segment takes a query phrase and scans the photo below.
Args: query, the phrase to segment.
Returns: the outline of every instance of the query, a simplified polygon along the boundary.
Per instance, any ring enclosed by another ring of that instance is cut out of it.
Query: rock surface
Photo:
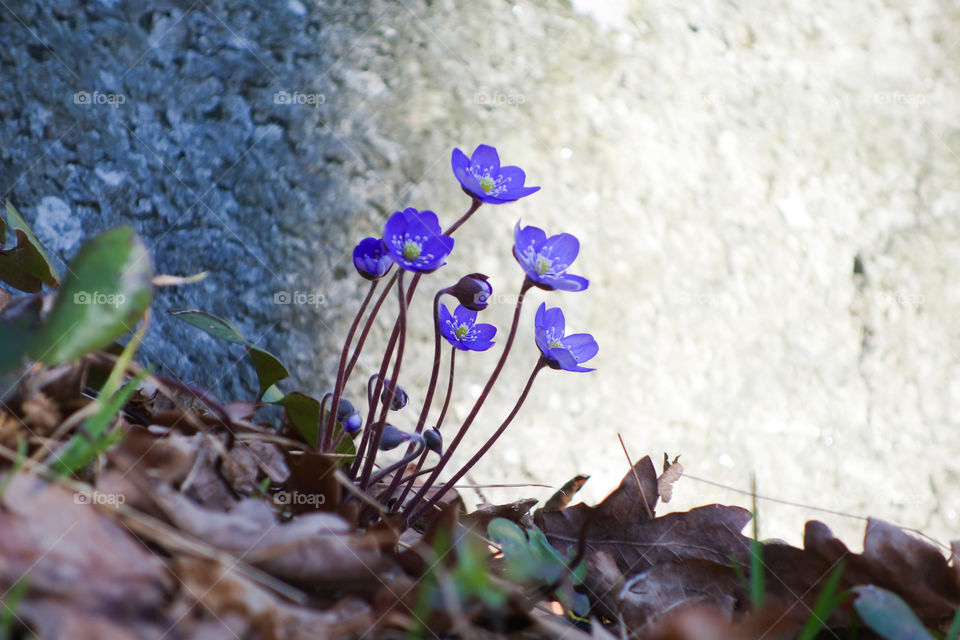
[[[506,330],[520,273],[509,254],[515,220],[579,235],[583,248],[575,270],[593,281],[587,293],[532,295],[522,321],[528,329],[540,300],[562,305],[572,326],[594,332],[601,347],[595,375],[545,373],[514,426],[472,476],[480,481],[561,483],[578,472],[593,474],[584,497],[599,500],[626,469],[615,434],[622,433],[633,455],[681,453],[689,474],[745,488],[755,470],[761,494],[893,520],[944,538],[957,537],[960,310],[960,188],[957,11],[947,2],[825,6],[821,3],[693,3],[681,8],[638,3],[455,2],[148,1],[13,1],[0,8],[0,58],[6,90],[0,97],[0,185],[60,260],[68,260],[85,238],[118,223],[132,223],[152,247],[159,273],[211,272],[206,283],[159,294],[156,321],[142,353],[162,369],[234,397],[249,397],[255,381],[242,353],[163,316],[170,307],[198,307],[233,319],[250,338],[273,350],[295,370],[296,386],[315,393],[329,386],[337,347],[363,292],[348,257],[355,240],[377,233],[386,215],[400,207],[430,208],[452,221],[468,204],[448,171],[450,148],[495,143],[507,163],[522,165],[541,192],[517,204],[485,208],[459,233],[452,265],[426,281],[437,287],[469,270],[490,274],[498,297],[487,318]],[[471,439],[475,447],[506,413],[537,353],[527,330]],[[849,539],[861,534],[862,523],[762,502],[763,533],[797,541],[804,518],[822,517]],[[404,385],[417,398],[430,363],[426,294],[420,297]],[[489,352],[459,359],[464,393],[451,410],[463,417],[497,355]],[[747,499],[688,479],[677,487],[677,506]],[[317,304],[273,304],[280,292],[309,294]],[[361,365],[376,367],[373,350]]]

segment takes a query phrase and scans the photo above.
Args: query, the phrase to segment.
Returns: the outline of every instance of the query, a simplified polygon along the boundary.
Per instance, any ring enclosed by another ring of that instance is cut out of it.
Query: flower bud
[[[393,396],[390,400],[390,410],[397,411],[405,407],[408,401],[408,396],[401,386],[397,385],[394,389]],[[381,395],[381,402],[386,402],[389,397],[389,390],[391,382],[388,378],[384,382],[384,389]]]
[[[340,421],[345,432],[352,436],[358,432],[362,426],[363,420],[359,411],[354,411],[343,420]]]
[[[399,429],[391,424],[384,425],[379,445],[379,449],[383,451],[391,450],[410,439],[411,435]]]
[[[424,431],[422,435],[426,444],[427,449],[433,451],[439,455],[442,455],[442,437],[440,432],[435,428],[431,428]]]
[[[337,412],[337,422],[343,422],[355,411],[354,407],[350,401],[344,398],[341,398],[338,405]]]
[[[353,259],[354,265],[360,275],[369,280],[376,280],[387,274],[393,265],[393,261],[382,239],[369,237],[357,244],[353,252]]]
[[[449,288],[448,292],[455,297],[463,307],[472,311],[480,311],[484,309],[488,306],[490,297],[493,291],[486,275],[477,273],[473,273],[463,277],[453,286]]]

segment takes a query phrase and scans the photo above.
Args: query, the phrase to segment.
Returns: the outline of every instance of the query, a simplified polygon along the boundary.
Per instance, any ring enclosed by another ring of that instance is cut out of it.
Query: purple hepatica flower
[[[582,291],[588,287],[588,280],[565,272],[573,262],[579,253],[579,242],[574,235],[563,233],[547,238],[543,230],[533,226],[521,228],[519,220],[515,228],[515,242],[513,252],[516,259],[523,268],[530,280],[541,289],[549,290]]]
[[[369,237],[357,244],[353,252],[353,262],[361,276],[369,280],[376,280],[387,274],[392,267],[393,261],[382,239]]]
[[[541,187],[524,187],[525,175],[521,168],[513,166],[500,167],[500,158],[495,148],[487,145],[478,145],[470,159],[459,149],[454,149],[451,161],[453,171],[465,192],[485,203],[498,204],[514,201],[538,191]]]
[[[596,370],[579,365],[593,358],[598,351],[598,345],[591,335],[584,333],[565,336],[565,321],[562,311],[558,308],[547,309],[545,303],[541,303],[535,318],[535,337],[537,345],[550,368],[576,372],[588,372]]]
[[[443,236],[436,213],[426,210],[421,212],[413,208],[408,208],[403,211],[395,212],[386,222],[384,230],[384,242],[394,261],[403,269],[420,273],[430,273],[446,264],[445,260],[454,247],[454,240],[447,236]]]
[[[441,333],[453,347],[466,351],[484,351],[488,349],[494,344],[492,340],[497,331],[495,326],[488,324],[476,324],[477,313],[459,305],[451,315],[446,305],[440,305],[438,321]]]

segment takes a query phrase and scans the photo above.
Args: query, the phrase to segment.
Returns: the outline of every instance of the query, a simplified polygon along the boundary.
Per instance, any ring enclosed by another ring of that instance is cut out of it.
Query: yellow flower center
[[[422,249],[421,245],[412,240],[407,240],[403,246],[403,256],[408,260],[416,260],[420,256]]]
[[[554,339],[549,342],[550,349],[551,348],[563,348],[563,346],[559,339]]]
[[[541,255],[537,255],[534,265],[535,271],[540,275],[546,274],[552,265],[553,261]]]
[[[495,184],[494,179],[489,176],[484,176],[479,182],[480,185],[484,192],[485,193],[489,193],[494,190]]]
[[[465,324],[461,324],[456,328],[454,333],[458,339],[463,339],[469,332],[470,328]]]

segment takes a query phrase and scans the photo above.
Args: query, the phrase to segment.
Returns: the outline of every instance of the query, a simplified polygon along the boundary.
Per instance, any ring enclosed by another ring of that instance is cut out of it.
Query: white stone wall
[[[747,489],[755,471],[760,494],[893,520],[947,540],[957,536],[960,370],[959,366],[960,150],[957,63],[960,59],[960,14],[947,3],[691,2],[575,3],[582,12],[600,6],[593,19],[561,5],[492,1],[442,2],[387,14],[373,30],[391,44],[388,58],[366,57],[365,74],[384,84],[366,103],[379,135],[408,149],[410,188],[384,192],[383,205],[434,208],[451,220],[468,204],[449,175],[449,148],[494,143],[507,164],[521,164],[542,192],[513,205],[483,208],[458,237],[451,274],[477,269],[491,275],[498,294],[513,295],[522,275],[509,253],[515,220],[580,236],[583,253],[572,271],[592,279],[587,293],[531,295],[514,358],[469,441],[476,447],[506,414],[537,354],[532,342],[532,315],[540,299],[562,306],[574,328],[593,332],[600,345],[596,374],[544,373],[512,429],[471,476],[479,482],[562,482],[579,472],[593,475],[582,495],[595,501],[615,486],[627,468],[616,436],[621,432],[633,456],[679,454],[690,474]],[[762,535],[799,541],[806,518],[822,518],[856,547],[864,523],[761,502]],[[686,479],[677,488],[676,509],[716,500],[749,505],[749,498]],[[460,383],[476,394],[496,354],[461,357]],[[494,500],[550,493],[549,489],[488,490]],[[507,298],[486,316],[506,330],[512,308]],[[454,415],[465,416],[471,403],[463,397],[454,403]],[[409,363],[427,370],[429,348]]]

